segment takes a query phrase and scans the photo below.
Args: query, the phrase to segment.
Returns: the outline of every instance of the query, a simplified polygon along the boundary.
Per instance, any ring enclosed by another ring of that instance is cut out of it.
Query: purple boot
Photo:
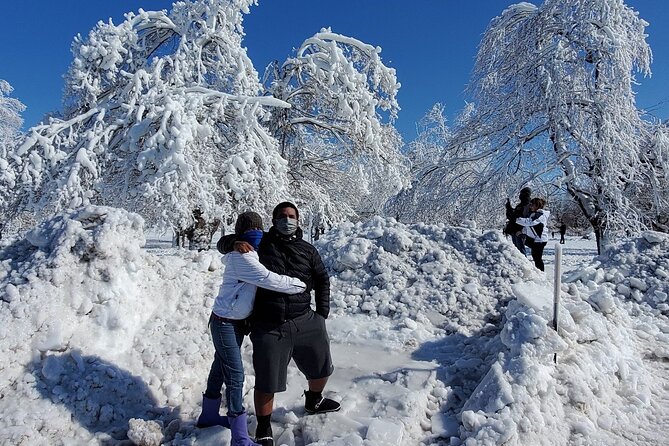
[[[247,425],[247,416],[246,412],[242,412],[242,413],[234,417],[230,416],[228,417],[232,436],[231,446],[261,446],[251,440],[248,434]]]
[[[201,428],[216,426],[222,426],[230,429],[230,424],[228,417],[222,416],[219,413],[221,401],[220,395],[217,399],[210,399],[203,395],[202,412],[198,419],[196,427]]]

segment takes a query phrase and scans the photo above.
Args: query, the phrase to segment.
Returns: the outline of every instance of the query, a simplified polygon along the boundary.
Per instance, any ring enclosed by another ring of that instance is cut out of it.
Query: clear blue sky
[[[331,27],[334,32],[351,36],[382,48],[382,58],[387,65],[395,68],[402,87],[399,94],[399,103],[402,108],[396,125],[408,142],[415,136],[415,124],[435,102],[444,103],[450,120],[462,109],[465,98],[463,91],[469,79],[480,38],[490,20],[516,1],[499,0],[261,0],[245,19],[245,45],[256,68],[261,76],[266,65],[274,59],[283,60],[304,40],[324,27]],[[98,20],[112,19],[118,25],[123,19],[123,14],[128,11],[170,9],[172,0],[10,0],[4,3],[0,17],[0,79],[5,79],[16,89],[12,95],[28,106],[24,116],[26,128],[38,123],[46,112],[59,109],[63,83],[62,77],[71,62],[70,45],[77,32],[85,36]],[[637,104],[665,121],[669,116],[669,2],[662,0],[627,0],[627,4],[637,10],[650,25],[647,29],[648,39],[654,54],[652,78],[639,78]]]

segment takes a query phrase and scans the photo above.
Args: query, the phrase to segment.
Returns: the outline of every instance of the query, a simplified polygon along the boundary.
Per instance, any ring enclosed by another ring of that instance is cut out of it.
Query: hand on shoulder
[[[233,246],[234,251],[238,252],[242,254],[254,251],[253,247],[248,243],[244,241],[236,241]]]

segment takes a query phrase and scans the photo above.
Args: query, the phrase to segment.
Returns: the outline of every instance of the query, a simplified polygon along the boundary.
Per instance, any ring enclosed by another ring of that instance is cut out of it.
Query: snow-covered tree
[[[301,45],[294,56],[280,65],[276,62],[268,68],[265,81],[266,93],[290,104],[291,108],[273,109],[270,127],[279,142],[281,155],[288,161],[291,191],[301,205],[317,232],[333,223],[356,215],[361,202],[371,195],[373,182],[383,181],[383,191],[395,192],[406,179],[406,167],[400,151],[399,135],[389,130],[387,124],[392,123],[399,109],[396,97],[400,85],[397,81],[395,70],[384,65],[380,56],[381,49],[324,28]]]
[[[389,199],[410,183],[410,163],[407,158],[402,152],[404,141],[395,127],[391,124],[383,124],[380,143],[387,149],[382,163],[375,159],[370,159],[362,164],[361,176],[367,180],[365,194],[359,195],[354,207],[355,213],[360,219],[364,219],[383,214],[383,208]],[[353,180],[359,181],[358,177]]]
[[[649,137],[642,145],[641,152],[642,165],[639,172],[644,181],[630,185],[626,193],[626,197],[640,208],[648,226],[653,229],[664,232],[669,232],[669,127],[666,122],[649,125]]]
[[[408,149],[406,154],[409,165],[409,174],[411,182],[386,202],[384,209],[384,213],[402,222],[411,223],[418,221],[425,221],[434,218],[434,209],[432,200],[424,201],[424,195],[426,191],[416,179],[422,176],[422,172],[437,166],[442,159],[445,150],[452,135],[444,112],[445,108],[442,104],[438,103],[433,106],[417,124],[417,137],[407,145]]]
[[[427,167],[430,167],[438,164],[444,155],[444,152],[452,137],[452,131],[448,124],[448,122],[445,112],[445,105],[438,103],[432,107],[418,123],[417,127],[418,133],[416,139],[409,143],[409,152],[408,156],[411,162],[412,172],[417,172]]]
[[[0,79],[0,144],[3,149],[12,144],[20,133],[20,129],[23,123],[21,114],[25,109],[25,105],[15,98],[9,97],[13,90],[13,88],[7,81]]]
[[[452,147],[453,133],[447,122],[443,105],[436,103],[419,122],[417,138],[410,143],[408,156],[411,162],[411,185],[389,200],[385,208],[386,214],[404,222],[411,223],[421,221],[437,221],[457,226],[465,221],[471,221],[482,227],[501,227],[504,221],[503,207],[500,206],[500,198],[515,194],[510,177],[491,174],[485,171],[487,165],[477,158],[467,159],[466,156],[475,152],[476,148],[474,144]],[[499,181],[481,182],[480,178],[486,174]]]
[[[480,183],[491,184],[496,176],[517,175],[526,183],[528,175],[565,187],[593,226],[598,238],[620,229],[637,230],[644,226],[642,213],[624,194],[629,185],[641,182],[639,144],[642,140],[645,126],[636,107],[632,87],[635,72],[650,73],[651,51],[645,39],[646,22],[620,0],[546,0],[540,7],[525,2],[512,5],[490,23],[480,45],[471,85],[476,106],[458,129],[449,150],[457,152],[460,148],[475,145],[474,152],[450,158],[467,162],[478,160],[482,165]]]
[[[13,153],[15,180],[9,187],[21,187],[22,195],[15,208],[48,213],[89,203],[118,207],[139,213],[148,223],[183,229],[192,223],[193,210],[199,209],[207,220],[252,208],[259,211],[266,211],[287,194],[286,162],[278,155],[276,141],[260,123],[267,115],[266,108],[289,106],[271,97],[262,97],[258,75],[241,44],[244,33],[241,20],[256,0],[196,0],[175,3],[171,11],[143,11],[128,13],[121,24],[99,22],[86,38],[76,37],[72,48],[74,59],[66,76],[63,117],[32,128],[21,146]]]
[[[592,227],[589,221],[586,219],[574,198],[565,191],[561,191],[557,194],[549,201],[551,216],[549,222],[549,227],[551,231],[559,231],[560,224],[565,223],[571,235],[576,235],[590,233],[592,232]]]
[[[25,109],[25,105],[17,99],[8,96],[14,89],[7,81],[0,79],[0,185],[11,183],[14,177],[14,173],[10,166],[8,155],[13,152],[21,133],[20,129],[23,123],[21,114]],[[5,218],[8,214],[9,208],[9,204],[12,200],[14,195],[14,190],[6,187],[0,187],[0,210],[4,218],[0,222],[0,231],[5,222]]]

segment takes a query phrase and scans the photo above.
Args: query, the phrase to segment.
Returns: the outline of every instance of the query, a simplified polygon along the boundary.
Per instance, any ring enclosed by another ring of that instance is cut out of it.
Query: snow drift
[[[287,392],[278,395],[273,421],[276,444],[298,445],[537,444],[656,444],[666,436],[668,332],[666,303],[669,242],[662,234],[650,233],[625,243],[570,275],[565,282],[559,335],[550,327],[552,283],[496,231],[438,225],[405,225],[377,217],[365,223],[345,224],[327,233],[317,244],[332,275],[333,310],[328,323],[336,369],[327,390],[343,403],[341,412],[324,416],[304,416],[301,394],[305,381],[291,365]],[[231,438],[224,428],[196,429],[193,425],[213,352],[206,324],[223,268],[216,252],[197,253],[175,249],[146,249],[140,217],[114,208],[89,207],[47,221],[24,237],[0,248],[0,351],[5,359],[0,366],[0,442],[15,444],[85,443],[188,444],[224,444]],[[248,365],[246,390],[253,388],[253,373]],[[247,343],[242,350],[249,366],[251,346]],[[249,392],[244,403],[252,409]]]

